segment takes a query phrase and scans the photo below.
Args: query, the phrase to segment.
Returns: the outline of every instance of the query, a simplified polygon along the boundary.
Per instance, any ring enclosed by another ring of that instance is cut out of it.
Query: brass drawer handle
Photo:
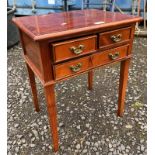
[[[114,54],[110,53],[109,56],[110,59],[114,60],[118,58],[119,56],[119,52],[117,52]]]
[[[71,71],[76,73],[76,72],[80,71],[81,67],[82,67],[82,63],[78,63],[78,64],[74,66],[70,66]]]
[[[73,52],[73,53],[77,55],[82,53],[84,48],[86,47],[84,45],[80,45],[77,47],[74,46],[69,49]]]
[[[118,34],[116,35],[112,35],[111,37],[112,41],[116,43],[121,41],[122,39],[122,34]]]

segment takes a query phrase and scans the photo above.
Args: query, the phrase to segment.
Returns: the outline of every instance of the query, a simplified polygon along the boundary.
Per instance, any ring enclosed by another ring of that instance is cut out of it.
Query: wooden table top
[[[142,20],[142,18],[137,16],[128,15],[119,13],[103,11],[101,10],[90,9],[88,10],[79,10],[60,13],[53,13],[45,15],[39,15],[23,17],[19,17],[13,18],[13,22],[23,31],[27,34],[34,40],[40,40],[49,38],[60,37],[61,35],[65,35],[73,33],[77,33],[83,31],[91,30],[92,31],[94,29],[107,27],[114,26],[122,24],[130,23]]]

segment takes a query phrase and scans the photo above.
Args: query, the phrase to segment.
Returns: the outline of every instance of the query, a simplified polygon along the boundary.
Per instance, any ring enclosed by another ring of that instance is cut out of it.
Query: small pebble
[[[90,124],[86,124],[86,127],[89,128],[90,126]]]
[[[121,150],[125,150],[125,147],[122,143],[121,146]]]
[[[82,118],[80,119],[85,120],[85,117],[83,116],[80,117]]]
[[[94,144],[96,148],[97,146],[98,148],[99,144],[97,142]]]
[[[92,148],[94,149],[92,150],[97,151],[97,148],[95,147]]]
[[[112,148],[112,144],[109,144],[109,148]]]
[[[86,145],[88,145],[89,147],[90,143],[91,142],[86,141]]]
[[[63,127],[64,125],[64,123],[60,122],[59,125],[59,127]]]
[[[77,148],[79,151],[80,147],[80,144],[77,144],[76,146],[76,150]]]
[[[79,126],[78,124],[77,129],[80,129],[80,125]]]
[[[32,130],[33,134],[35,135],[36,139],[39,139],[38,131],[36,130]]]
[[[17,128],[19,127],[19,124],[15,124],[14,127]]]
[[[113,155],[112,152],[109,152],[108,155]]]
[[[26,140],[24,138],[21,140],[23,144],[24,142],[25,144]]]
[[[87,153],[87,149],[85,149],[81,152],[86,153]]]
[[[145,148],[142,144],[141,149],[142,152],[143,150],[144,152]]]
[[[21,139],[23,136],[24,135],[17,135],[17,138]]]
[[[34,136],[31,140],[32,142],[35,141],[35,137]]]
[[[19,152],[19,147],[16,147],[15,150],[17,152]]]
[[[30,144],[30,147],[35,147],[35,144]]]

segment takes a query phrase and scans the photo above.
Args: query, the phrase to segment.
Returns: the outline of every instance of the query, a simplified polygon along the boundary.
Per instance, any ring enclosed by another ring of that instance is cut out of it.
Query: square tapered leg
[[[59,146],[58,141],[59,141],[58,138],[57,123],[57,112],[56,107],[55,96],[54,85],[50,85],[45,87],[44,86],[46,100],[47,102],[47,108],[49,120],[49,122],[51,129],[53,143],[53,147],[55,152],[58,151]]]
[[[120,71],[120,75],[119,88],[119,92],[118,107],[118,113],[117,111],[118,116],[123,116],[125,104],[124,101],[125,103],[126,88],[127,87],[128,75],[129,69],[130,59],[126,59],[128,60],[125,60],[121,62]]]
[[[34,106],[36,111],[39,112],[40,110],[37,96],[37,92],[35,80],[35,76],[33,72],[29,66],[27,64],[27,67],[29,78],[31,88],[32,92]]]

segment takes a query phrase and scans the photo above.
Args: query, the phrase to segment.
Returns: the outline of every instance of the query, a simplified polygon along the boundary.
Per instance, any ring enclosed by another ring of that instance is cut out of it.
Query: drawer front
[[[119,43],[123,43],[124,41],[128,41],[130,39],[131,35],[130,36],[131,32],[131,27],[127,27],[129,28],[125,28],[116,30],[103,33],[102,32],[99,36],[99,47],[102,48],[107,46],[114,45]]]
[[[84,55],[95,51],[96,50],[97,38],[96,36],[89,36],[91,37],[86,37],[82,38],[69,41],[67,41],[59,43],[52,44],[53,48],[54,62],[59,62],[63,60],[65,60],[76,57],[80,55]]]
[[[55,65],[54,67],[55,75],[55,79],[57,80],[73,75],[77,74],[86,70],[90,68],[91,66],[90,59],[89,61],[90,57],[88,56],[83,58],[82,58],[72,61],[61,64]]]
[[[111,62],[119,60],[126,57],[128,54],[127,55],[129,45],[124,45],[126,46],[123,46],[109,50],[104,51],[93,55],[92,57],[93,67],[94,67],[106,64],[107,63],[111,63]]]

